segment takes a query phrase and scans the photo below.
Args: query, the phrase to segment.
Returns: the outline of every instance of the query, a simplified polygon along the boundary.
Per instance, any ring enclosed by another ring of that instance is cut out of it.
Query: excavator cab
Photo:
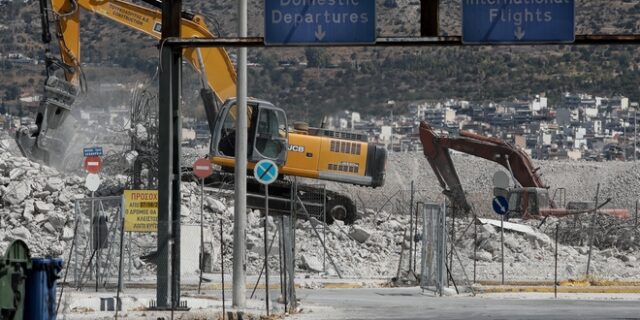
[[[287,159],[288,143],[288,135],[286,113],[281,109],[276,107],[268,102],[259,100],[249,99],[247,109],[248,141],[247,155],[250,162],[257,162],[264,159],[268,159],[273,161],[280,166],[285,164]],[[237,105],[235,99],[228,99],[221,108],[220,115],[216,123],[211,143],[211,154],[216,157],[231,158],[235,157],[235,143],[237,127],[236,126]]]
[[[547,209],[551,207],[551,203],[549,197],[547,189],[530,187],[528,188],[517,188],[509,191],[509,218],[529,218],[532,216],[539,216],[541,211],[540,209]]]

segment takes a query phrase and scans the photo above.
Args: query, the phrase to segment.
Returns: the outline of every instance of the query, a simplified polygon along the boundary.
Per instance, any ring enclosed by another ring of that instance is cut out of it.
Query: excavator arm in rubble
[[[455,136],[438,134],[436,130],[425,122],[421,122],[419,130],[423,151],[446,195],[453,204],[457,204],[463,210],[467,212],[472,208],[466,198],[457,172],[450,156],[449,150],[453,150],[482,158],[500,164],[511,172],[516,181],[523,187],[546,188],[527,154],[519,148],[499,139],[481,136],[470,132],[461,131]]]
[[[156,39],[161,39],[161,20],[160,1],[152,0],[143,1],[157,8],[146,7],[119,0],[96,1],[92,0],[40,0],[41,17],[43,30],[42,39],[45,44],[51,43],[50,24],[50,14],[54,25],[61,57],[55,59],[47,50],[47,77],[45,81],[45,93],[38,111],[35,124],[18,130],[16,140],[23,154],[29,158],[53,165],[61,164],[71,139],[69,113],[83,83],[80,55],[80,9],[98,14],[121,24],[144,33]],[[226,52],[223,48],[184,49],[183,57],[190,62],[195,69],[203,74],[203,81],[207,84],[201,92],[205,106],[210,129],[213,130],[219,103],[235,95],[237,78],[234,67]],[[185,38],[213,38],[214,36],[208,29],[201,16],[182,13],[181,36]],[[207,61],[206,66],[201,61]]]

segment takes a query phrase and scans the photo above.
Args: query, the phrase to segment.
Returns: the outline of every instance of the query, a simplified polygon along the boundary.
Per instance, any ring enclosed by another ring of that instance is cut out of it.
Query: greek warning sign
[[[123,196],[123,211],[125,215],[125,232],[129,232],[148,233],[157,232],[158,206],[158,190],[125,190]]]

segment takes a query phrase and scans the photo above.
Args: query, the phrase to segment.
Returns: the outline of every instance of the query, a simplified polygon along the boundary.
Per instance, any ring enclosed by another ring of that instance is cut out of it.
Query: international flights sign
[[[376,1],[372,0],[265,0],[265,45],[276,45],[297,44],[301,45],[318,44],[359,44],[376,43]]]
[[[463,13],[463,43],[470,44],[501,43],[570,43],[575,41],[575,5],[574,0],[461,0]]]

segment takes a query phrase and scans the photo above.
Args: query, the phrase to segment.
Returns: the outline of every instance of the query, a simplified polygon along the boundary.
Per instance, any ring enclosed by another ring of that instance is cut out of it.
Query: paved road
[[[582,320],[595,319],[640,319],[640,296],[628,296],[624,299],[603,299],[607,296],[597,296],[565,297],[558,300],[547,299],[548,295],[531,294],[497,295],[487,295],[475,297],[436,297],[422,295],[419,289],[411,288],[407,289],[338,289],[298,290],[298,296],[302,301],[303,313],[292,318],[297,320],[334,319],[507,319],[578,319]]]

